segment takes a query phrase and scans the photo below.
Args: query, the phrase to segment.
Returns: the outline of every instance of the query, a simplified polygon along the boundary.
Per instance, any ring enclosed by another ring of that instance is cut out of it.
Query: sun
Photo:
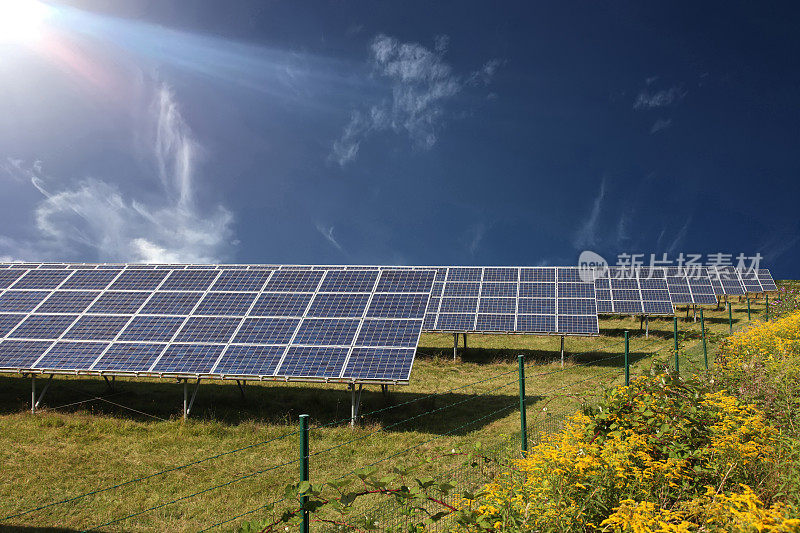
[[[36,0],[0,0],[0,43],[13,43],[28,44],[38,41],[42,35],[45,22],[53,9],[49,6]]]

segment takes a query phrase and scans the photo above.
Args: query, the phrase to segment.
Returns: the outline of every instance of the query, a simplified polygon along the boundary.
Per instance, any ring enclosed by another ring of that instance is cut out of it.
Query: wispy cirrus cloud
[[[606,184],[604,177],[601,181],[598,193],[594,199],[591,211],[589,215],[576,233],[574,241],[574,245],[576,249],[584,249],[598,244],[597,231],[597,226],[599,219],[605,194]]]
[[[636,98],[633,105],[633,109],[638,110],[647,110],[669,106],[679,101],[685,97],[687,93],[677,85],[668,89],[664,89],[656,91],[645,90],[639,93]]]
[[[444,59],[449,41],[446,36],[438,36],[432,49],[413,42],[404,43],[392,37],[382,34],[375,37],[370,46],[370,65],[377,76],[389,82],[390,94],[385,95],[380,102],[376,102],[351,112],[350,118],[341,135],[333,144],[330,159],[343,166],[357,158],[362,141],[377,132],[388,131],[406,135],[414,147],[425,150],[430,149],[436,142],[444,121],[445,103],[459,93],[466,83],[488,85],[501,63],[497,60],[490,61],[464,79],[453,72],[452,68]]]
[[[316,223],[316,228],[323,237],[334,247],[341,252],[345,252],[343,248],[334,235],[334,226],[326,226],[320,223]]]
[[[37,238],[22,240],[6,236],[0,239],[0,254],[25,259],[50,259],[54,260],[91,259],[108,261],[151,262],[217,262],[226,256],[231,242],[233,215],[221,204],[208,209],[200,208],[193,191],[199,178],[196,167],[199,159],[200,146],[181,116],[174,94],[165,84],[156,89],[152,104],[148,110],[150,121],[147,136],[150,146],[149,163],[156,168],[157,180],[147,195],[137,198],[126,195],[112,179],[86,178],[68,184],[43,173],[44,163],[37,161],[27,166],[18,160],[8,158],[3,169],[15,178],[29,181],[44,197],[33,209]]]
[[[655,134],[670,127],[672,123],[672,119],[657,119],[651,128],[650,133]]]

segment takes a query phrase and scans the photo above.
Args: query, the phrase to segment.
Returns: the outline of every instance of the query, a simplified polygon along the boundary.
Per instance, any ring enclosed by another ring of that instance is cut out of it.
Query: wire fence
[[[127,524],[133,519],[185,501],[199,499],[214,491],[222,491],[234,484],[280,470],[285,478],[297,481],[299,465],[304,459],[310,461],[313,479],[316,464],[322,463],[347,465],[334,480],[353,478],[364,467],[386,467],[410,463],[426,454],[434,454],[436,461],[430,468],[433,478],[444,479],[456,487],[449,497],[452,504],[464,491],[474,491],[492,477],[498,465],[520,456],[520,444],[525,437],[535,444],[545,435],[559,430],[568,416],[575,412],[574,399],[585,401],[602,390],[601,386],[624,382],[623,373],[626,361],[640,371],[659,366],[669,367],[685,373],[698,373],[707,370],[709,350],[703,330],[691,324],[678,329],[677,320],[672,345],[663,336],[637,337],[633,339],[626,355],[622,338],[600,339],[589,351],[570,354],[571,362],[563,367],[536,372],[533,365],[527,365],[523,380],[516,368],[445,390],[414,396],[407,400],[362,413],[360,418],[380,421],[374,429],[362,430],[349,439],[311,450],[307,457],[297,456],[234,475],[225,480],[137,510],[128,510],[116,517],[90,526],[83,531],[94,531]],[[142,476],[19,510],[0,519],[0,524],[32,515],[40,511],[88,502],[90,497],[117,491],[196,466],[257,448],[268,449],[280,441],[300,439],[301,429],[294,429],[274,437],[204,457]],[[417,442],[357,466],[347,461],[343,450],[357,448],[375,440],[378,435],[405,430],[412,431],[422,419],[436,420],[453,417],[437,431],[421,433]],[[374,523],[380,530],[401,530],[411,525],[408,510],[395,501],[375,497],[357,510],[361,517]],[[263,499],[263,504],[222,517],[202,531],[234,527],[244,519],[263,518],[263,514],[290,512],[299,504],[295,496],[281,493]],[[520,410],[520,401],[532,418],[524,437],[521,430],[507,430],[504,436],[485,428]],[[470,448],[483,438],[492,441],[492,445],[481,449],[481,455],[489,460],[478,469],[454,447]],[[313,441],[315,435],[349,422],[349,417],[312,427],[309,432]],[[388,414],[408,411],[412,406],[420,410],[414,414],[385,424],[381,419]],[[556,386],[543,388],[538,384],[554,378],[562,381]],[[342,529],[338,526],[320,524],[315,528],[321,531]],[[608,366],[607,370],[584,373],[583,368]],[[521,382],[535,394],[521,397]],[[453,447],[451,453],[441,453],[439,442]],[[91,399],[109,401],[101,396]],[[434,527],[445,528],[446,522]],[[747,324],[737,323],[737,329]]]

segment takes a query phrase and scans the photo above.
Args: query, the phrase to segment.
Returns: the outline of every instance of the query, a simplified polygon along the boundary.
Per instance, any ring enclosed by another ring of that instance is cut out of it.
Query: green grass
[[[222,484],[229,484],[100,529],[106,531],[196,531],[281,497],[285,485],[298,479],[299,463],[272,469],[297,458],[299,450],[298,434],[139,482],[4,521],[7,515],[292,433],[298,429],[298,414],[308,413],[312,419],[311,452],[311,478],[317,481],[328,480],[398,453],[394,458],[379,463],[379,468],[415,464],[431,456],[436,461],[426,467],[432,474],[452,467],[454,459],[446,454],[454,449],[472,448],[475,442],[496,443],[519,431],[517,354],[525,354],[529,426],[534,428],[564,413],[571,413],[601,392],[602,387],[622,383],[623,331],[631,330],[632,376],[651,368],[655,351],[663,361],[671,361],[672,319],[650,319],[650,339],[639,334],[639,320],[627,317],[601,320],[602,336],[591,338],[567,337],[567,364],[561,369],[558,337],[506,335],[468,335],[468,348],[453,362],[452,334],[423,335],[409,386],[393,387],[388,399],[375,387],[365,389],[362,399],[363,422],[353,430],[347,424],[351,397],[343,385],[267,383],[248,384],[244,400],[235,383],[209,382],[201,386],[190,421],[180,420],[183,386],[167,380],[117,380],[117,389],[110,393],[101,379],[56,377],[37,415],[30,414],[30,380],[15,376],[0,376],[0,531],[77,531],[101,524]],[[703,368],[698,323],[684,320],[679,321],[683,347],[693,347],[681,355],[681,371],[698,371]],[[711,340],[728,333],[727,311],[707,308],[705,314]],[[747,324],[746,306],[737,302],[732,308],[736,328]],[[232,530],[246,519],[262,518],[264,513],[253,513],[217,529]],[[753,304],[754,315],[763,309],[763,299]]]

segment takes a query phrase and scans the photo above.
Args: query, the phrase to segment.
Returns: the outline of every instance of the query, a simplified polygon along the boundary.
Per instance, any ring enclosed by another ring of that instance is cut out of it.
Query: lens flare
[[[36,0],[0,0],[0,43],[34,44],[42,38],[45,23],[52,10],[50,6]]]

